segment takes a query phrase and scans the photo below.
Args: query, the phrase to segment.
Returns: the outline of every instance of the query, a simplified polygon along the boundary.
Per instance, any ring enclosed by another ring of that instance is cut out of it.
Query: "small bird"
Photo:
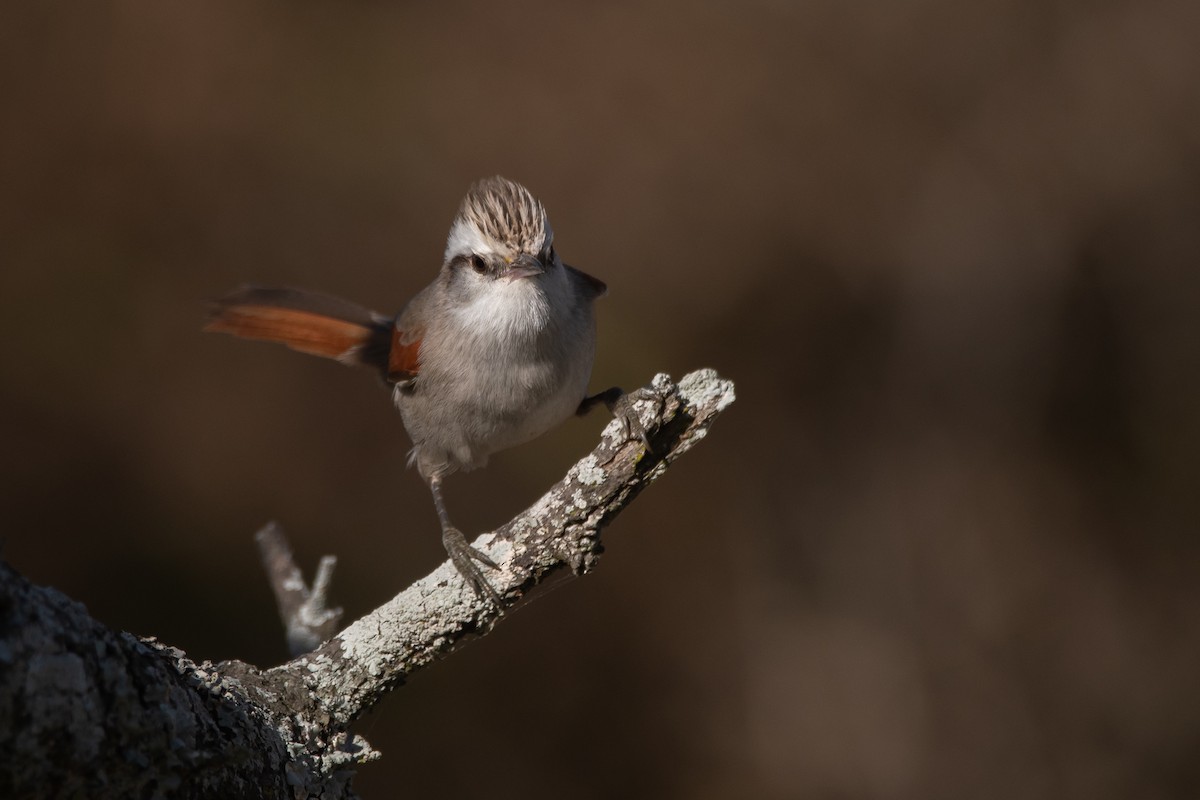
[[[442,481],[449,474],[485,466],[491,454],[536,438],[573,414],[583,415],[600,402],[646,440],[635,418],[621,411],[624,394],[618,386],[588,397],[587,390],[595,349],[594,301],[607,292],[604,282],[563,263],[554,246],[554,236],[543,205],[522,185],[499,176],[478,181],[468,191],[451,226],[440,274],[392,319],[347,301],[312,292],[286,288],[241,287],[215,303],[205,330],[285,344],[294,350],[376,369],[388,385],[413,445],[408,458],[429,485],[441,526],[443,543],[452,562],[475,593],[500,605],[500,599],[475,562],[497,569],[491,558],[471,546],[450,520],[442,494]]]

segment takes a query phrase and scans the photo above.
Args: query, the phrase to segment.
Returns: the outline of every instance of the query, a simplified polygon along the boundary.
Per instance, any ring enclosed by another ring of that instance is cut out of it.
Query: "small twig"
[[[270,522],[255,534],[255,539],[285,627],[289,649],[293,657],[309,652],[336,633],[342,613],[341,608],[327,608],[327,594],[336,562],[336,556],[326,555],[321,558],[311,589],[306,584],[281,527],[276,522]]]

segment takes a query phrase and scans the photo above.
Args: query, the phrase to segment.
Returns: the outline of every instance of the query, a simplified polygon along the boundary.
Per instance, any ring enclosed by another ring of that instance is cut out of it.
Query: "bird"
[[[583,415],[600,403],[650,445],[619,386],[588,395],[596,341],[594,302],[608,291],[604,282],[562,261],[543,204],[523,185],[498,175],[471,184],[451,224],[438,275],[392,318],[345,300],[303,289],[242,286],[214,302],[204,330],[283,344],[294,350],[376,370],[388,387],[412,444],[408,461],[426,482],[433,498],[446,552],[470,590],[500,607],[501,599],[478,565],[499,569],[491,558],[471,545],[449,517],[443,495],[443,480],[452,473],[485,467],[491,454],[531,441],[573,415]]]

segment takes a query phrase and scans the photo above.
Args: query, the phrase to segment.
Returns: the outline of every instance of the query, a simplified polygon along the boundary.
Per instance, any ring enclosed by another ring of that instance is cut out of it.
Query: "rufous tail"
[[[277,289],[248,286],[239,288],[214,303],[205,331],[227,333],[244,338],[281,343],[295,350],[352,364],[360,364],[377,368],[386,375],[393,336],[393,325],[390,320],[352,303],[318,293],[286,288]]]

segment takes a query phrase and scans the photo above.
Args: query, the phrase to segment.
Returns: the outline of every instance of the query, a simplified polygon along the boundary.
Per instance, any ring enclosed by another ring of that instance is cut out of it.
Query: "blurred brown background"
[[[436,272],[448,223],[471,180],[498,172],[525,182],[549,207],[563,256],[608,281],[594,385],[642,386],[656,372],[712,366],[737,381],[739,398],[705,443],[608,529],[609,554],[596,574],[556,591],[399,691],[359,728],[386,755],[356,782],[364,796],[783,798],[1140,798],[1200,796],[1200,556],[1196,450],[1200,447],[1200,5],[1183,0],[674,3],[595,5],[218,2],[7,3],[0,12],[0,419],[4,556],[35,581],[60,587],[110,626],[159,637],[202,659],[283,660],[283,639],[250,536],[268,518],[283,522],[307,568],[325,551],[341,557],[334,589],[352,618],[377,605],[444,558],[427,489],[403,464],[408,440],[374,377],[267,346],[199,334],[207,300],[242,282],[309,286],[394,312]],[[575,422],[448,485],[462,527],[482,531],[522,510],[596,440],[602,415]]]

